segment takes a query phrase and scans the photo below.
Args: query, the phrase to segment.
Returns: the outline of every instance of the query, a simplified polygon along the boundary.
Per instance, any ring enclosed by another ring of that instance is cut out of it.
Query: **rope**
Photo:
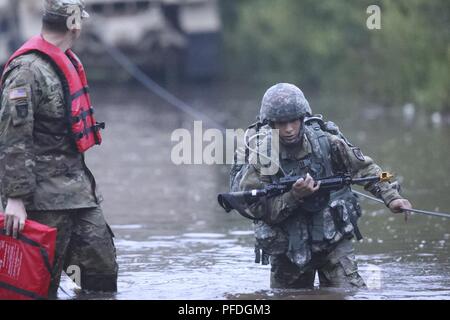
[[[120,65],[134,78],[149,90],[171,105],[195,119],[199,119],[213,127],[225,131],[225,128],[217,122],[204,114],[198,111],[165,89],[153,80],[129,59],[122,51],[115,47],[108,45],[103,39],[103,38],[96,35],[96,37],[102,44],[109,55]],[[409,209],[405,211],[409,211],[426,215],[450,218],[450,213],[438,212],[415,209]],[[357,191],[353,190],[354,193],[371,200],[385,204],[382,200],[376,198]],[[244,139],[246,146],[251,150]],[[256,135],[249,138],[254,139]],[[245,134],[247,136],[247,130]]]
[[[115,47],[108,45],[103,39],[97,35],[94,35],[103,46],[106,52],[124,69],[134,78],[146,88],[165,101],[176,108],[192,117],[194,120],[201,120],[205,123],[209,124],[210,127],[219,129],[225,132],[225,128],[220,124],[204,114],[198,111],[165,89],[153,80],[126,56],[122,51]]]
[[[422,214],[432,216],[436,216],[446,218],[450,218],[450,213],[439,212],[422,210],[411,208],[413,209],[408,209],[404,211],[408,211]],[[355,193],[361,196],[374,201],[377,202],[384,204],[385,203],[381,200],[377,198],[373,197],[361,192],[355,191],[357,190],[351,190]]]

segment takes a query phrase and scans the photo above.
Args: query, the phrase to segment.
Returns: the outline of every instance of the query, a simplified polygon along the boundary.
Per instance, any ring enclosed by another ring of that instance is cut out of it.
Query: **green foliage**
[[[450,111],[450,74],[449,70],[450,54],[450,0],[350,0],[346,1],[328,0],[243,0],[239,1],[223,0],[222,4],[225,27],[225,41],[230,75],[240,78],[257,79],[265,84],[281,81],[291,81],[306,89],[322,93],[334,93],[338,90],[347,94],[358,94],[371,101],[389,106],[396,106],[411,102],[430,110]],[[365,25],[369,15],[365,9],[374,3],[381,7],[381,30],[369,30]]]

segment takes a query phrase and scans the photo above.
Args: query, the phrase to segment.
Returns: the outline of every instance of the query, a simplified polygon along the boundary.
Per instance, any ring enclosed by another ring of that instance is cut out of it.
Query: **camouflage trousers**
[[[286,255],[277,255],[271,256],[271,288],[291,288],[296,289],[313,287],[316,273],[317,271],[321,287],[327,287],[356,288],[365,287],[364,279],[359,275],[353,246],[350,240],[344,239],[337,244],[333,249],[312,254],[312,259],[304,268],[300,268],[291,262]]]
[[[116,260],[116,251],[113,239],[114,235],[105,220],[103,214],[101,207],[83,209],[39,212],[28,212],[28,219],[36,221],[42,224],[57,228],[57,235],[54,264],[49,293],[49,297],[54,298],[58,289],[62,272],[66,271],[69,275],[73,272],[79,272],[79,276],[81,288],[85,290],[114,292],[117,291],[117,282],[118,266]]]

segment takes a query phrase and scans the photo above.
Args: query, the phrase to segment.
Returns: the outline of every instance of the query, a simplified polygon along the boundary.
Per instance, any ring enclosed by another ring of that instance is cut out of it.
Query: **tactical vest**
[[[9,64],[16,58],[22,55],[33,53],[37,53],[53,66],[61,81],[64,93],[66,115],[66,119],[45,119],[45,121],[67,121],[68,132],[61,133],[47,132],[49,134],[56,135],[69,135],[73,137],[77,149],[81,154],[96,144],[101,144],[102,140],[100,130],[105,128],[105,123],[97,123],[94,117],[94,110],[91,104],[87,80],[83,65],[76,55],[70,50],[63,52],[57,47],[43,39],[42,36],[35,36],[28,41],[11,56],[4,69],[6,71]],[[4,72],[1,82],[2,84],[6,75]]]
[[[268,263],[268,255],[286,254],[292,262],[302,268],[310,261],[312,252],[321,251],[331,247],[345,237],[350,239],[355,234],[357,238],[361,238],[357,225],[357,220],[362,213],[356,195],[352,192],[350,187],[345,187],[337,191],[331,193],[325,204],[310,205],[306,208],[299,207],[298,212],[293,214],[281,223],[275,226],[270,226],[262,221],[254,221],[256,244],[255,252],[256,256],[255,262],[259,262],[262,249],[262,264]],[[305,176],[308,172],[315,180],[335,175],[331,159],[331,147],[325,131],[338,135],[350,144],[342,135],[332,122],[325,122],[319,117],[313,117],[305,120],[305,134],[312,148],[312,152],[301,160],[280,159],[280,165],[287,174]],[[273,177],[275,183],[278,177]],[[317,201],[324,201],[318,197]]]

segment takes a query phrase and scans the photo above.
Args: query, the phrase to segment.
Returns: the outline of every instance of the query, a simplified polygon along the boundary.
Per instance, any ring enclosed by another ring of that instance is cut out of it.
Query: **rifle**
[[[234,209],[238,211],[243,216],[250,219],[256,220],[248,211],[245,205],[250,205],[257,202],[262,198],[269,198],[277,196],[290,191],[297,180],[305,177],[297,176],[288,176],[279,179],[276,183],[266,185],[264,189],[258,189],[226,193],[222,193],[218,195],[218,201],[221,206],[227,213]],[[315,180],[321,184],[318,191],[304,199],[301,206],[305,210],[311,212],[315,212],[323,210],[328,204],[330,199],[330,192],[338,190],[344,187],[359,183],[376,182],[389,182],[394,176],[387,172],[383,172],[378,176],[373,176],[361,178],[353,178],[349,175],[344,175],[328,177]],[[246,203],[242,204],[242,199]]]

